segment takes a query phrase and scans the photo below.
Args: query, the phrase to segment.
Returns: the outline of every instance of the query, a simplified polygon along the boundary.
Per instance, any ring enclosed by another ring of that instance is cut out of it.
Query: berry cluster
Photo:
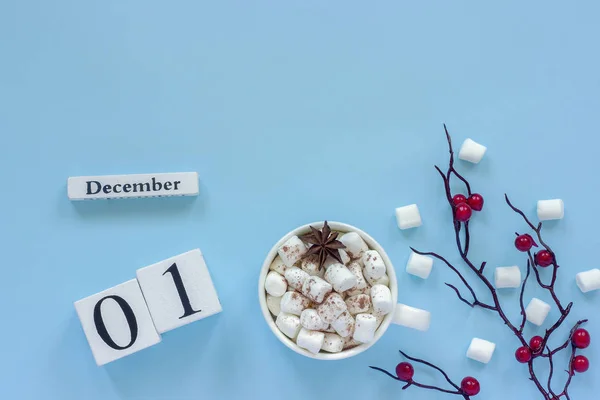
[[[452,203],[454,207],[454,211],[455,219],[461,222],[465,222],[469,221],[472,216],[472,211],[476,211],[478,212],[483,209],[484,201],[483,197],[480,194],[474,193],[467,198],[464,194],[458,194],[454,195],[452,199]]]

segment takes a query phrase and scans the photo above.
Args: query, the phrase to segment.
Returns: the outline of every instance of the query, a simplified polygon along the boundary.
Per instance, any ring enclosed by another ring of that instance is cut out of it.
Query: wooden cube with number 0
[[[74,304],[89,344],[97,364],[100,366],[158,343],[162,340],[154,325],[137,280],[133,279],[99,293],[80,300]]]
[[[198,248],[152,265],[136,270],[137,278],[156,328],[160,334],[187,324],[221,312],[222,308],[202,254]]]

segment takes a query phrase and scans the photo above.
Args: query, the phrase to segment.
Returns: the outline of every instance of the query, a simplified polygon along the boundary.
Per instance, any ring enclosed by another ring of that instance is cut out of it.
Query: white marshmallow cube
[[[431,315],[429,311],[419,309],[402,304],[397,304],[394,311],[393,322],[396,324],[421,331],[426,331],[429,329],[431,320]]]
[[[326,281],[317,276],[309,276],[304,282],[302,289],[302,293],[311,300],[318,304],[322,303],[326,295],[332,292],[333,286]]]
[[[365,251],[362,257],[362,261],[364,266],[364,273],[374,279],[380,278],[386,274],[386,267],[384,262],[380,254],[375,250],[369,250]]]
[[[308,273],[297,267],[291,267],[286,270],[285,274],[285,278],[289,286],[295,290],[301,291],[304,283],[309,277]]]
[[[371,307],[371,299],[369,295],[365,294],[360,294],[352,296],[345,299],[346,305],[347,303],[348,310],[350,314],[355,315],[361,313],[367,313]]]
[[[535,325],[540,326],[543,324],[551,309],[550,305],[541,300],[536,298],[532,298],[525,310],[527,320]]]
[[[559,199],[552,199],[550,200],[539,200],[537,204],[537,211],[539,221],[562,219],[564,216],[564,204],[563,200]]]
[[[331,353],[337,353],[342,351],[344,346],[344,339],[338,335],[334,333],[324,333],[324,341],[322,346],[322,350]]]
[[[400,207],[395,209],[398,227],[403,230],[418,227],[422,225],[422,221],[418,207],[415,203],[407,206]]]
[[[341,315],[330,324],[341,337],[346,337],[352,334],[355,326],[355,321],[351,314],[347,311],[344,311]]]
[[[297,236],[293,236],[285,242],[278,250],[278,253],[281,258],[286,266],[289,267],[293,266],[295,263],[301,259],[303,255],[307,252],[307,248],[300,238]]]
[[[356,322],[353,337],[357,342],[364,343],[369,343],[374,339],[374,335],[377,328],[377,320],[375,316],[370,314],[358,314],[356,317]]]
[[[329,282],[333,287],[334,290],[339,293],[344,292],[351,289],[355,287],[358,282],[356,277],[347,267],[340,263],[336,263],[328,267],[325,273],[325,280]]]
[[[389,313],[393,310],[394,305],[392,299],[392,295],[390,289],[386,286],[378,284],[379,285],[374,285],[371,289],[371,301],[374,312],[380,315],[385,315]]]
[[[353,273],[357,279],[357,283],[353,288],[347,292],[350,297],[357,294],[365,293],[365,291],[368,287],[365,277],[364,277],[360,263],[354,261],[349,263],[347,267],[349,271]]]
[[[496,347],[495,343],[485,340],[477,338],[473,338],[467,351],[467,357],[476,361],[486,364],[490,361],[492,357]]]
[[[316,354],[320,351],[323,344],[325,335],[323,332],[313,331],[302,328],[299,333],[297,337],[296,342],[298,346],[307,350],[314,354]]]
[[[274,316],[278,316],[281,311],[280,305],[281,301],[281,297],[276,297],[269,294],[266,295],[266,300],[267,306],[269,310]]]
[[[389,286],[389,278],[387,274],[386,274],[381,277],[377,279],[374,279],[365,274],[364,276],[368,284],[372,286],[379,285]]]
[[[284,275],[287,268],[283,261],[279,255],[277,255],[273,260],[271,264],[269,269],[278,273],[283,276]]]
[[[459,159],[467,161],[476,164],[480,162],[484,155],[487,149],[487,147],[480,144],[469,138],[463,142],[458,155]]]
[[[356,341],[353,337],[353,335],[352,335],[345,338],[344,339],[344,343],[343,350],[345,350],[353,348],[362,344],[361,342]]]
[[[280,312],[276,319],[276,325],[282,333],[291,339],[295,340],[301,328],[300,319],[298,316],[281,312]]]
[[[355,232],[348,232],[342,236],[339,240],[346,246],[345,250],[348,256],[353,259],[357,259],[362,257],[363,253],[368,250],[368,246],[359,234]]]
[[[576,281],[577,285],[583,293],[591,291],[600,289],[600,269],[592,269],[592,270],[581,272],[576,275]]]
[[[406,269],[407,273],[417,276],[423,279],[427,279],[431,272],[433,264],[433,257],[425,256],[412,252],[407,264]]]
[[[329,324],[323,321],[315,309],[306,309],[301,312],[300,318],[300,322],[303,327],[309,330],[315,330],[322,331],[328,329]]]
[[[301,294],[296,292],[292,292],[288,291],[283,295],[281,299],[280,308],[281,312],[295,315],[300,316],[303,311],[310,306],[310,300]]]
[[[323,276],[323,268],[320,268],[318,258],[316,255],[305,258],[301,261],[301,269],[311,276]]]
[[[346,265],[351,261],[350,257],[347,252],[343,249],[338,249],[339,253],[342,264]],[[327,269],[330,265],[340,262],[336,260],[336,259],[330,256],[329,255],[323,265],[323,268]]]
[[[317,311],[322,319],[326,322],[330,324],[336,319],[345,311],[347,310],[347,306],[342,297],[337,293],[332,293],[326,297],[322,304],[317,307]]]
[[[509,267],[497,267],[495,270],[495,287],[499,289],[502,288],[516,288],[520,287],[521,283],[521,272],[519,266],[511,266]]]
[[[285,278],[278,273],[274,271],[270,271],[267,275],[265,282],[265,291],[272,296],[277,297],[281,297],[287,290],[288,284]]]

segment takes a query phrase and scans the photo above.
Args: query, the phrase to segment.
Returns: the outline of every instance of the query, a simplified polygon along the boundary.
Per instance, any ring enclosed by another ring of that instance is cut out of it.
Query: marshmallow
[[[469,358],[485,364],[487,364],[491,359],[494,352],[496,346],[495,343],[485,340],[477,338],[473,338],[467,351],[466,356]]]
[[[370,314],[358,314],[356,317],[356,321],[355,328],[353,336],[354,340],[361,343],[369,343],[374,339],[374,335],[377,328],[377,320],[375,316]]]
[[[371,287],[371,300],[374,312],[381,315],[385,315],[389,313],[393,310],[394,305],[392,301],[392,295],[390,289],[386,286],[378,284]]]
[[[343,264],[337,263],[328,267],[325,273],[325,280],[329,282],[333,287],[336,292],[344,292],[355,287],[357,283],[357,279],[355,275],[346,267]]]
[[[521,283],[521,272],[519,266],[512,266],[510,267],[497,267],[495,270],[495,287],[499,289],[500,288],[516,288],[520,287]]]
[[[431,272],[433,264],[433,258],[428,256],[424,256],[413,252],[410,257],[407,264],[406,268],[406,272],[413,275],[417,276],[423,279],[427,279]]]
[[[266,300],[267,306],[269,310],[274,316],[278,316],[281,310],[280,307],[281,297],[276,297],[269,294],[266,295]]]
[[[429,311],[419,309],[401,304],[397,304],[394,311],[393,322],[399,325],[422,331],[427,331],[429,328],[431,319],[431,315]]]
[[[339,255],[342,262],[342,264],[347,265],[351,260],[347,252],[343,249],[339,249]],[[323,268],[327,269],[330,265],[340,262],[336,260],[336,259],[330,256],[329,255],[323,265]]]
[[[459,152],[458,157],[463,160],[476,164],[480,162],[488,148],[468,138],[463,143]]]
[[[371,299],[369,295],[365,294],[360,294],[351,296],[346,299],[345,300],[349,312],[353,315],[361,313],[367,313],[371,307]]]
[[[299,333],[297,337],[296,342],[298,346],[307,350],[312,353],[316,354],[320,351],[324,341],[324,332],[313,331],[302,328]]]
[[[344,339],[344,343],[343,350],[347,350],[355,347],[361,345],[361,343],[357,341],[353,338],[353,335],[351,335],[345,338]]]
[[[325,333],[323,342],[322,349],[323,350],[330,353],[337,353],[342,351],[344,346],[344,339],[338,335],[334,333]]]
[[[298,316],[281,312],[276,319],[276,325],[283,334],[294,340],[297,336],[301,328],[300,322],[300,318]]]
[[[364,252],[368,250],[368,246],[359,234],[355,232],[348,232],[342,236],[339,240],[346,246],[345,250],[350,258],[355,259],[360,258]]]
[[[303,311],[310,306],[310,300],[302,295],[296,292],[290,292],[288,291],[282,296],[280,306],[281,312],[295,315],[300,316]]]
[[[357,284],[352,289],[347,292],[350,297],[357,294],[366,293],[370,293],[365,291],[368,287],[367,283],[363,274],[361,266],[358,262],[354,261],[347,265],[348,270],[354,274],[357,279]]]
[[[525,310],[527,320],[535,325],[540,326],[543,324],[550,311],[551,307],[550,305],[536,298],[532,298]]]
[[[600,269],[592,269],[592,270],[581,272],[576,275],[576,281],[577,285],[583,293],[591,291],[600,289]]]
[[[285,278],[278,273],[274,271],[270,271],[267,275],[265,282],[265,291],[269,294],[275,297],[280,297],[287,291],[288,284]]]
[[[316,310],[312,309],[306,309],[301,312],[300,318],[300,322],[303,327],[309,330],[316,330],[321,331],[326,329],[329,327],[329,323],[324,322],[318,314]]]
[[[272,262],[269,268],[269,269],[274,271],[282,275],[284,275],[287,268],[287,267],[283,262],[283,261],[279,255],[277,255]]]
[[[293,266],[296,262],[300,260],[305,253],[307,252],[307,248],[300,238],[297,236],[293,236],[285,242],[278,250],[278,253],[281,258],[286,266],[289,267]]]
[[[387,274],[382,276],[381,278],[375,279],[372,278],[365,274],[365,278],[369,285],[373,286],[378,285],[390,286],[389,285],[389,278]]]
[[[311,300],[317,303],[322,303],[324,299],[327,294],[331,293],[332,289],[331,284],[317,276],[309,276],[304,282],[302,289],[302,293]]]
[[[335,329],[329,325],[328,326],[326,329],[323,329],[323,332],[330,333],[336,333]]]
[[[385,315],[373,314],[376,318],[377,322],[377,329],[381,325],[385,317]]]
[[[361,257],[364,267],[364,273],[374,279],[380,278],[386,274],[386,267],[380,254],[375,250],[369,250],[364,252],[362,259]]]
[[[418,227],[422,225],[422,222],[418,207],[416,204],[413,204],[397,208],[396,209],[396,216],[398,227],[403,230]]]
[[[298,267],[291,267],[286,270],[285,274],[285,278],[289,286],[294,289],[300,291],[305,281],[310,275]]]
[[[347,311],[344,311],[341,315],[330,324],[341,337],[345,337],[349,336],[353,332],[355,325],[355,321],[351,314]]]
[[[345,311],[347,310],[346,304],[341,296],[337,293],[332,293],[326,297],[322,304],[317,307],[317,311],[322,319],[326,322],[331,324],[338,317]]]
[[[322,270],[319,266],[318,256],[314,255],[310,256],[302,259],[301,264],[300,262],[301,269],[307,273],[311,276],[322,276]]]
[[[564,216],[564,204],[563,200],[559,199],[553,199],[551,200],[539,200],[537,204],[537,211],[539,221],[562,219]]]

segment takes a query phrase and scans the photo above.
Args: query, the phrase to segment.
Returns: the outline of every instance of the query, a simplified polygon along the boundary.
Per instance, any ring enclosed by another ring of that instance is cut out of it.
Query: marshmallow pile
[[[272,262],[265,281],[266,298],[268,309],[275,318],[276,325],[283,334],[295,341],[298,346],[315,354],[320,352],[337,353],[372,341],[385,316],[394,310],[394,306],[385,264],[380,254],[376,250],[372,250],[357,232],[348,232],[340,236],[339,240],[346,246],[339,251],[342,264],[330,256],[320,268],[318,258],[306,255],[308,248],[299,237],[294,236],[285,242],[278,250],[278,254]]]

